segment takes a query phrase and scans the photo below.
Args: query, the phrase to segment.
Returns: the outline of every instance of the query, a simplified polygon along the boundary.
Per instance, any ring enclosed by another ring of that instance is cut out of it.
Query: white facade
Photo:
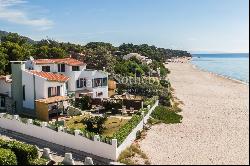
[[[108,73],[101,71],[94,70],[90,70],[86,69],[86,64],[80,65],[79,66],[79,70],[77,71],[73,71],[73,66],[66,64],[65,65],[65,71],[63,72],[59,72],[58,65],[61,65],[57,63],[39,64],[35,64],[33,61],[30,60],[25,63],[26,69],[31,70],[42,71],[42,67],[45,66],[49,66],[50,70],[49,72],[60,73],[65,75],[69,77],[70,78],[67,83],[67,91],[70,93],[75,93],[77,97],[85,90],[90,92],[89,95],[93,98],[108,98],[108,83],[107,85],[108,79]],[[93,86],[93,82],[98,79],[107,80],[106,83],[102,84],[99,86]],[[85,82],[86,80],[86,86],[78,86],[77,88],[77,80],[81,80],[79,79],[84,79]]]
[[[93,85],[94,80],[97,79],[101,78],[102,79],[106,78],[106,79],[108,82],[108,78],[107,73],[103,72],[104,71],[90,70],[82,70],[84,71],[79,71],[71,72],[70,75],[68,75],[70,78],[68,82],[68,91],[71,92],[76,92],[76,96],[77,94],[82,92],[80,91],[87,90],[91,92],[92,92],[91,95],[92,98],[108,98],[108,87],[107,82],[105,83],[107,84],[95,87]],[[82,87],[78,88],[77,85],[77,80],[79,80],[80,79],[85,79],[86,83],[86,87],[85,85]],[[101,93],[103,94],[101,95],[97,95]]]
[[[65,72],[60,72],[58,68],[58,64],[56,63],[40,64],[35,64],[33,61],[29,60],[27,62],[26,60],[25,67],[26,69],[31,70],[42,71],[42,67],[49,66],[50,68],[50,72],[52,72],[61,73],[66,75],[66,73],[68,73],[72,72],[72,66],[65,64]],[[79,71],[85,70],[86,68],[86,64],[82,65],[79,66]]]
[[[66,84],[65,82],[61,82],[49,81],[45,78],[35,75],[25,70],[23,70],[22,73],[22,85],[24,90],[23,107],[25,108],[34,109],[35,105],[35,100],[48,98],[48,88],[51,87],[55,87],[59,86],[60,88],[60,96],[65,96],[66,94]]]

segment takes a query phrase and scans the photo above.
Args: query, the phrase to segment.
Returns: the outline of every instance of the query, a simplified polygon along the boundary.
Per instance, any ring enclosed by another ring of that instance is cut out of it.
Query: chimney
[[[12,96],[15,103],[15,109],[14,107],[15,113],[18,113],[22,111],[23,105],[23,95],[22,78],[22,70],[26,69],[25,68],[25,62],[21,61],[12,61],[11,64],[11,68],[12,76],[11,74],[12,79],[11,90],[11,96]]]

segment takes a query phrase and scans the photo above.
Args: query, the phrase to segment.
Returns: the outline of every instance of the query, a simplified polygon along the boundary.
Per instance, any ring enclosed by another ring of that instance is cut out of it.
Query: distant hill
[[[4,36],[8,35],[10,32],[8,32],[0,30],[0,40],[1,42],[1,38]],[[35,41],[27,37],[23,36],[21,36],[27,39],[28,43],[33,44],[37,43],[37,41]]]

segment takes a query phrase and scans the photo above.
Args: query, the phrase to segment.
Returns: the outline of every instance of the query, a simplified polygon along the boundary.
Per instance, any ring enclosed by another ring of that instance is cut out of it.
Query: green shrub
[[[91,97],[87,96],[84,96],[80,98],[76,98],[75,101],[75,107],[76,107],[82,110],[86,110],[91,109]]]
[[[152,125],[156,124],[161,123],[161,121],[157,119],[152,118],[151,116],[148,120],[148,123]]]
[[[5,149],[9,149],[14,152],[17,158],[18,165],[29,165],[30,162],[35,159],[38,158],[38,151],[36,147],[32,145],[26,144],[16,141],[8,141],[0,140],[0,147]]]
[[[4,149],[0,148],[0,165],[17,165],[17,161],[16,156],[12,151],[8,149]]]
[[[134,155],[135,156],[139,157],[144,160],[144,162],[146,165],[150,165],[150,161],[149,163],[148,158],[146,154],[136,145],[132,144],[131,146],[127,148],[123,151],[121,153],[118,158],[118,161],[127,165],[136,165],[136,164],[133,159]]]
[[[168,107],[161,106],[157,106],[153,113],[150,115],[155,119],[160,120],[162,122],[167,124],[172,123],[181,123],[182,117],[182,116],[178,114],[170,108]]]
[[[41,126],[41,122],[38,120],[33,120],[33,125],[40,126]]]
[[[94,116],[88,117],[80,121],[85,125],[86,125],[86,130],[90,132],[97,133],[102,133],[105,128],[104,124],[107,119],[107,115],[106,117],[105,113],[103,117],[99,116]]]
[[[166,88],[170,87],[170,82],[166,80],[160,80],[160,84],[164,87]]]
[[[133,115],[131,119],[124,125],[114,134],[114,139],[115,137],[118,141],[118,145],[120,145],[126,138],[131,132],[139,123],[142,119],[142,116],[138,115]]]
[[[156,96],[151,97],[153,98],[147,98],[144,102],[143,104],[145,108],[146,107],[149,105],[152,107],[155,103],[156,101]]]
[[[32,160],[30,163],[30,165],[46,165],[46,164],[48,160],[43,158],[39,158]]]
[[[141,131],[140,130],[136,132],[136,138],[137,140],[141,138]]]
[[[159,94],[159,103],[164,106],[170,107],[171,105],[172,93],[170,91],[166,90],[165,92],[164,90],[164,93]]]

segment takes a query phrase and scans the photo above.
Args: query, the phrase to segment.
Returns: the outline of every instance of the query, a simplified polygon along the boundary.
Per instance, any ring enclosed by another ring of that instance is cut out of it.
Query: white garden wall
[[[21,121],[13,119],[9,119],[1,117],[0,120],[0,127],[6,129],[24,134],[28,135],[57,144],[68,147],[74,149],[82,151],[95,155],[109,159],[114,160],[116,160],[117,139],[112,140],[112,145],[98,141],[97,140],[93,141],[89,139],[79,135],[74,135],[76,136],[60,131],[58,131],[58,132],[46,127],[47,126],[41,127],[31,124],[26,124],[21,122]]]
[[[99,141],[98,138],[100,136],[95,136],[94,141],[79,135],[79,131],[75,130],[75,135],[68,134],[59,130],[58,132],[46,127],[47,122],[43,122],[43,127],[36,126],[31,123],[32,120],[29,120],[29,123],[25,124],[18,119],[18,115],[15,115],[15,119],[10,119],[3,117],[4,114],[0,114],[0,128],[2,128],[20,133],[32,136],[46,141],[64,146],[74,149],[86,152],[94,155],[113,160],[117,160],[121,152],[131,145],[134,141],[136,139],[136,135],[137,131],[142,131],[144,123],[146,123],[150,115],[155,108],[159,102],[157,101],[150,109],[143,119],[133,130],[119,147],[117,147],[117,140],[112,138],[112,145]]]
[[[151,107],[147,114],[144,116],[143,120],[139,123],[127,137],[123,142],[117,149],[117,158],[120,154],[120,153],[132,144],[136,138],[136,134],[137,132],[142,130],[143,128],[144,123],[146,123],[149,118],[151,113],[154,111],[155,107],[157,107],[159,103],[158,99],[155,104]]]

